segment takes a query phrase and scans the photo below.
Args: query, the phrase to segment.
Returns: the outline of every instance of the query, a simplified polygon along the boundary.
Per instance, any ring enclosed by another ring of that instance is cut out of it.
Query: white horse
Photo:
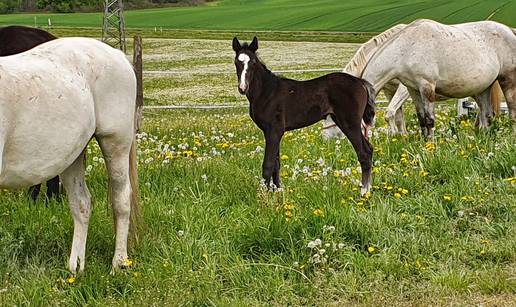
[[[511,118],[516,120],[516,32],[507,26],[491,21],[484,21],[447,26],[430,20],[418,20],[407,26],[382,45],[378,51],[370,58],[363,71],[362,77],[372,83],[377,91],[393,79],[399,79],[407,88],[416,105],[416,109],[423,134],[427,137],[433,137],[434,123],[434,107],[433,102],[437,100],[437,95],[456,98],[471,96],[477,101],[480,110],[479,117],[480,127],[488,127],[492,110],[490,103],[491,87],[496,80],[498,80],[507,101]]]
[[[110,192],[114,215],[116,235],[115,251],[112,263],[114,268],[122,267],[127,259],[127,243],[130,220],[135,221],[139,208],[136,195],[137,191],[135,136],[134,123],[136,88],[136,78],[132,67],[123,53],[93,39],[79,38],[65,38],[52,41],[20,54],[0,58],[0,188],[18,188],[34,185],[60,174],[67,193],[74,222],[74,233],[68,268],[74,273],[84,271],[86,240],[91,208],[91,197],[85,182],[84,150],[92,137],[97,139],[104,155],[109,176]]]
[[[385,119],[389,126],[389,131],[391,135],[402,134],[407,134],[406,126],[402,108],[403,103],[410,97],[408,89],[395,78],[386,83],[382,90],[389,102],[388,106],[385,113]],[[374,37],[362,45],[357,51],[353,57],[345,67],[343,71],[358,77],[361,77],[368,62],[384,43],[390,39],[394,35],[404,29],[407,25],[403,24],[399,24]],[[334,137],[343,137],[343,134],[333,121],[329,115],[323,123],[323,138],[326,139]],[[495,114],[499,114],[501,91],[497,82],[492,88],[491,101]],[[437,100],[442,100],[449,99],[448,97],[437,96]]]

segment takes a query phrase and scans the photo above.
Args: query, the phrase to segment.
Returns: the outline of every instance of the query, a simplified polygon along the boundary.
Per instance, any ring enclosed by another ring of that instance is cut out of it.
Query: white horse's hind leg
[[[398,131],[398,133],[402,135],[406,135],[408,133],[406,127],[405,119],[404,118],[403,107],[401,106],[397,111],[395,115],[395,120]]]
[[[79,266],[79,272],[84,271],[85,261],[85,253],[87,236],[89,221],[91,213],[91,196],[85,182],[84,153],[82,153],[70,167],[69,167],[60,175],[69,200],[69,205],[74,222],[74,230],[71,253],[69,260],[69,268],[71,272],[76,273]]]
[[[516,121],[516,76],[514,76],[513,79],[509,78],[505,78],[499,81],[506,100],[509,111],[509,117],[514,121]],[[516,126],[514,126],[515,132],[516,130]],[[516,71],[513,73],[516,75]]]
[[[399,113],[401,112],[400,109],[405,101],[409,96],[409,92],[407,88],[403,84],[399,84],[399,85],[396,91],[392,96],[385,92],[386,95],[389,100],[390,101],[385,114],[385,118],[389,125],[390,129],[390,134],[395,135],[404,132],[399,129],[397,124],[397,120],[400,116]],[[404,127],[404,121],[402,113],[401,114],[401,119],[403,122],[402,126]],[[406,134],[406,128],[405,131]]]
[[[491,86],[478,95],[474,96],[474,98],[478,105],[479,109],[478,115],[479,123],[479,128],[488,128],[490,125],[491,119],[493,112],[491,102]]]
[[[111,195],[111,199],[114,217],[116,235],[115,242],[115,251],[112,263],[114,269],[118,268],[124,265],[124,261],[128,258],[127,249],[127,243],[130,219],[130,212],[131,208],[130,204],[132,191],[131,190],[129,174],[129,155],[132,142],[132,138],[120,137],[116,134],[105,136],[96,136],[102,150],[106,162],[110,183]]]

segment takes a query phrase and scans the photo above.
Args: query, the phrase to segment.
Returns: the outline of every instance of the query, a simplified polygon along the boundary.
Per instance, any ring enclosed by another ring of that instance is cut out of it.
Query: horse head
[[[259,63],[256,53],[258,46],[258,40],[255,36],[250,44],[245,43],[241,45],[239,41],[235,36],[232,43],[235,53],[235,58],[234,63],[235,63],[239,86],[238,87],[240,94],[247,94],[249,87],[250,82],[253,78],[253,74],[255,70],[255,66]]]

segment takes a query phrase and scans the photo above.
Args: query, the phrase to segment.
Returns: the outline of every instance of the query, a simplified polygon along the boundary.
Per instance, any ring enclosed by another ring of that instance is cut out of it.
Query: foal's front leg
[[[279,149],[283,131],[264,131],[265,141],[265,153],[263,162],[262,167],[262,176],[265,181],[266,186],[271,189],[271,177],[274,185],[272,188],[280,188],[279,171]]]
[[[273,172],[272,177],[273,182],[276,187],[280,187],[281,183],[280,182],[280,164],[279,149],[279,145],[278,147],[278,153],[276,156],[276,160]]]

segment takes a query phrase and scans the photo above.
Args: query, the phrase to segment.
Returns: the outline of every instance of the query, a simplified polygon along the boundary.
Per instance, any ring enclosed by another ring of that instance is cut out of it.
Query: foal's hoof
[[[360,194],[361,198],[362,197],[368,193],[369,191],[370,193],[370,186],[366,186],[368,187],[361,187]]]

